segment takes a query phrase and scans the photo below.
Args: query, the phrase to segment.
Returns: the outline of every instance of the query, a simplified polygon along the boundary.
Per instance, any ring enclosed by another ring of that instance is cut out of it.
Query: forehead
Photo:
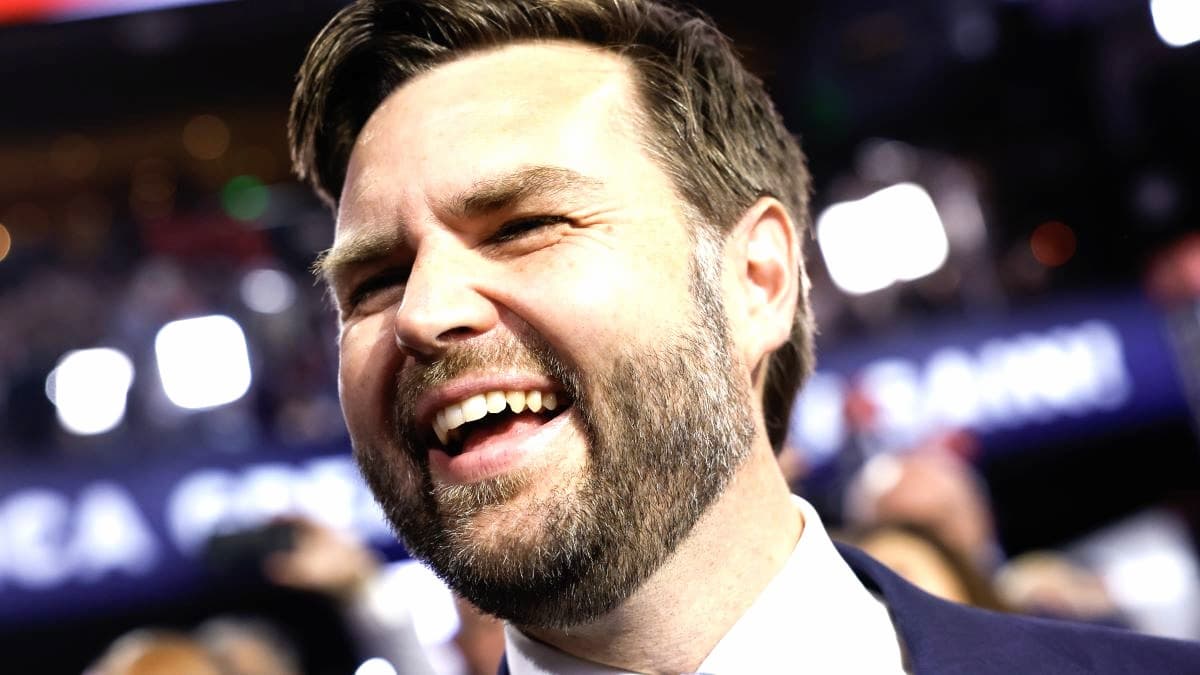
[[[339,230],[346,216],[370,215],[357,212],[384,197],[409,203],[438,194],[448,194],[522,166],[555,166],[600,179],[655,171],[641,144],[641,135],[636,129],[632,69],[620,56],[595,48],[564,42],[520,43],[466,56],[419,75],[396,90],[373,113],[359,135],[351,155],[339,215]]]
[[[570,41],[526,41],[465,54],[415,77],[397,90],[395,99],[416,101],[446,110],[478,103],[493,106],[492,113],[520,118],[574,110],[587,100],[625,103],[625,94],[632,77],[632,67],[623,57],[604,49]]]

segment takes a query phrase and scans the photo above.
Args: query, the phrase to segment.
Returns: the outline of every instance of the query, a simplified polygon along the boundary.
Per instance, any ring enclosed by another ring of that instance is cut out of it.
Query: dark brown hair
[[[349,157],[359,132],[378,105],[409,78],[468,53],[529,40],[570,40],[598,46],[624,56],[634,71],[641,110],[635,111],[645,127],[644,146],[671,177],[679,195],[710,231],[723,236],[759,197],[770,195],[784,203],[802,235],[808,230],[810,179],[800,147],[784,126],[761,81],[744,68],[730,42],[701,14],[648,0],[361,0],[341,10],[315,39],[301,68],[290,114],[289,135],[294,168],[327,204],[334,208],[342,190]],[[802,290],[790,340],[773,353],[769,361],[763,405],[768,436],[776,451],[782,446],[795,393],[813,367],[811,314],[806,292]]]

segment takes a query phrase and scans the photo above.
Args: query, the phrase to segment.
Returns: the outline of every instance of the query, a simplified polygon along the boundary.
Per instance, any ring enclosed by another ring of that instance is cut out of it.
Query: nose
[[[434,358],[453,344],[487,332],[494,327],[498,319],[497,308],[483,293],[481,272],[486,263],[467,250],[455,250],[454,245],[448,244],[428,246],[418,254],[405,288],[403,298],[394,315],[394,329],[398,347],[407,354],[419,359]]]

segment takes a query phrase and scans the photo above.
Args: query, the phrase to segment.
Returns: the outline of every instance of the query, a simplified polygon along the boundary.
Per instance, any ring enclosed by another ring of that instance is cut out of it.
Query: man
[[[799,151],[757,79],[744,70],[724,36],[693,14],[640,0],[371,1],[348,6],[318,35],[302,68],[290,121],[296,169],[337,212],[335,244],[318,262],[340,310],[340,389],[356,457],[377,498],[409,549],[479,607],[508,621],[505,669],[514,672],[1019,672],[1032,662],[1054,672],[1091,672],[1133,649],[1163,671],[1200,660],[1197,648],[1105,634],[1096,656],[1085,651],[1077,629],[1041,628],[970,612],[923,596],[854,550],[838,554],[811,507],[791,496],[775,462],[795,391],[811,367],[811,330],[799,241],[807,229],[809,180]],[[1018,658],[1025,643],[1039,647],[1031,660]]]

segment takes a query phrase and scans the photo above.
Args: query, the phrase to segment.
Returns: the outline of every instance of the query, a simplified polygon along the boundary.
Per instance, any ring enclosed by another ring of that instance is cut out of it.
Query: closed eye
[[[357,308],[377,293],[388,288],[398,287],[402,288],[407,281],[411,270],[406,267],[401,268],[390,268],[369,277],[353,288],[348,297],[346,303],[347,310],[352,311]]]
[[[516,240],[534,231],[547,226],[571,222],[566,216],[547,215],[515,219],[505,223],[489,237],[487,243],[494,245]]]

